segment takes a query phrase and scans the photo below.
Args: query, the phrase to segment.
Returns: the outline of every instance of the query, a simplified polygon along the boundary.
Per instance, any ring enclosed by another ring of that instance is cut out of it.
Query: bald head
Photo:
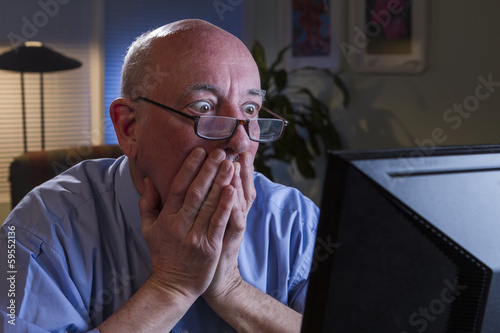
[[[246,47],[238,38],[226,31],[206,21],[195,19],[188,19],[171,23],[145,33],[137,38],[129,48],[123,65],[121,95],[132,99],[141,95],[146,95],[160,84],[166,84],[171,74],[181,72],[188,76],[191,71],[208,62],[233,61],[244,62],[257,69],[254,60]]]

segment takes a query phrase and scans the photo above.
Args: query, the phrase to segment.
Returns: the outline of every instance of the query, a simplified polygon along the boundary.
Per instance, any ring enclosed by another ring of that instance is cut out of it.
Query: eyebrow
[[[262,97],[263,100],[265,100],[266,92],[266,90],[260,89],[249,89],[247,94],[254,95]]]
[[[221,93],[220,92],[220,89],[216,86],[204,83],[197,83],[190,85],[186,90],[187,94],[194,92],[211,92],[217,94]]]
[[[209,92],[213,93],[217,95],[221,95],[221,91],[219,87],[205,83],[196,83],[194,84],[189,86],[186,90],[186,94],[188,94],[194,92]],[[260,96],[264,101],[266,93],[266,90],[252,88],[247,90],[247,94],[249,95]]]

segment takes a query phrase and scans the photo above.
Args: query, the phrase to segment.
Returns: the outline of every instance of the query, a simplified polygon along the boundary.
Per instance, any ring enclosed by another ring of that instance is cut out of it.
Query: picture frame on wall
[[[347,37],[347,42],[340,42],[340,50],[347,63],[353,71],[363,73],[385,73],[418,74],[423,72],[426,67],[426,49],[428,22],[428,0],[350,0],[348,8],[349,18]]]
[[[342,64],[340,50],[338,46],[340,42],[343,31],[345,20],[344,0],[281,0],[284,9],[283,16],[284,45],[281,47],[289,46],[290,48],[285,54],[285,61],[286,67],[290,69],[307,67],[311,66],[323,68],[327,68],[333,71],[339,70]]]

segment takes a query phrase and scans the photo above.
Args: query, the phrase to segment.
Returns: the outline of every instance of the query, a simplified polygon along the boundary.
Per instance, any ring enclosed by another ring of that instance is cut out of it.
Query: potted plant
[[[264,106],[284,116],[290,122],[282,139],[271,144],[261,144],[255,163],[256,170],[273,179],[271,164],[272,160],[285,162],[289,164],[295,162],[298,170],[304,178],[309,179],[316,177],[316,173],[313,163],[314,157],[323,155],[326,150],[342,148],[342,144],[337,131],[331,119],[329,107],[306,86],[298,86],[292,83],[292,78],[305,73],[314,73],[328,77],[336,88],[340,89],[343,95],[343,106],[346,107],[348,103],[348,91],[342,80],[333,72],[325,68],[307,67],[287,71],[283,66],[284,54],[290,49],[290,45],[282,49],[270,66],[267,66],[264,49],[261,43],[255,42],[251,50],[260,72],[262,89],[267,91]]]

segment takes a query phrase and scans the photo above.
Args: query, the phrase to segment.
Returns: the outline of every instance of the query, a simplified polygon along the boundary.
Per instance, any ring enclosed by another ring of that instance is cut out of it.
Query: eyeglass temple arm
[[[134,102],[141,100],[148,102],[157,106],[161,108],[166,109],[175,113],[183,116],[190,119],[195,120],[196,118],[196,117],[189,115],[172,108],[149,99],[145,97],[140,96],[136,98],[135,97]]]
[[[288,125],[288,121],[283,117],[276,113],[272,111],[267,108],[263,107],[261,107],[261,110],[263,110],[267,112],[273,116],[283,121],[284,121],[286,127]]]

